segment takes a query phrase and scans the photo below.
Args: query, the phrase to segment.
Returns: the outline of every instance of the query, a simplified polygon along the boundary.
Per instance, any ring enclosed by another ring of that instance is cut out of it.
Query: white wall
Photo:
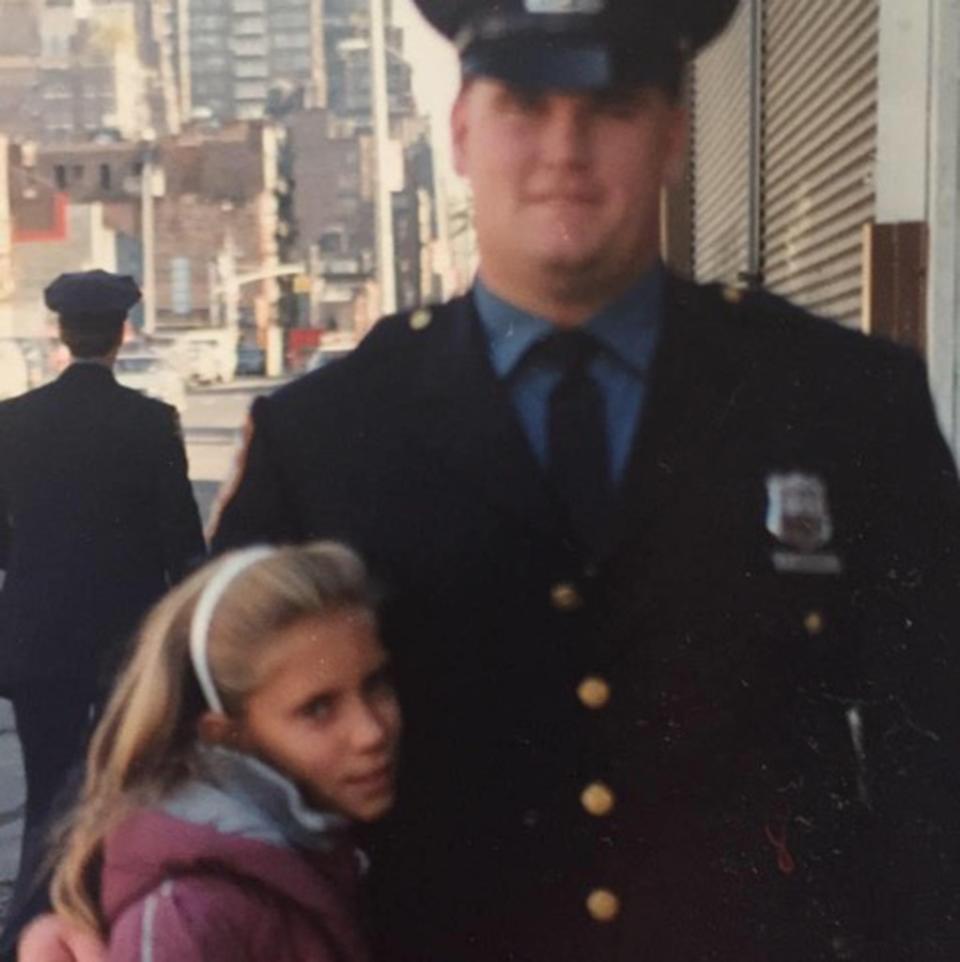
[[[960,69],[960,0],[930,0],[932,45],[931,52],[929,171],[930,270],[928,304],[929,360],[931,383],[944,430],[956,453],[960,451],[960,392],[957,387],[960,362],[960,221]]]
[[[927,356],[931,385],[944,433],[956,452],[960,452],[960,264],[960,72],[960,0],[880,0],[880,48],[878,105],[878,152],[876,168],[876,218],[879,223],[921,221],[929,224],[928,333]]]

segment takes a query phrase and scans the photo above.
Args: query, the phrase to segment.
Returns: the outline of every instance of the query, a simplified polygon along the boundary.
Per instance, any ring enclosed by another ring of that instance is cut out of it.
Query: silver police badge
[[[820,476],[799,472],[771,474],[767,479],[768,502],[767,506],[766,529],[783,547],[772,554],[776,570],[799,573],[836,574],[843,569],[838,555],[823,552],[833,539],[833,522],[831,516],[826,485]]]
[[[606,7],[606,0],[524,0],[524,5],[527,12],[533,14],[574,14],[593,15],[602,12]]]

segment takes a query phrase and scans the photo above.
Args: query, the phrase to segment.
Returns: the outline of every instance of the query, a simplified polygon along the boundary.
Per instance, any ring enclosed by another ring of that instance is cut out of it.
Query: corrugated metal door
[[[764,57],[763,115],[763,263],[765,285],[811,310],[857,327],[860,322],[862,286],[862,227],[874,217],[875,199],[873,177],[876,149],[879,0],[766,0],[763,29]]]
[[[735,19],[724,35],[697,58],[692,73],[694,113],[691,158],[693,180],[693,231],[694,273],[697,280],[736,283],[749,267],[750,91],[750,3],[742,3]]]

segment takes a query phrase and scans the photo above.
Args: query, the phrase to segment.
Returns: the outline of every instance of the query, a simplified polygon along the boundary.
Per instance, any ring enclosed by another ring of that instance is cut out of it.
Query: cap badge
[[[777,570],[803,573],[836,574],[843,568],[839,558],[834,554],[820,553],[833,539],[833,526],[825,481],[818,476],[799,472],[770,474],[766,482],[768,498],[766,528],[785,550],[776,551],[772,557]]]
[[[527,12],[533,14],[568,14],[593,15],[603,12],[606,7],[606,0],[524,0],[524,6]]]

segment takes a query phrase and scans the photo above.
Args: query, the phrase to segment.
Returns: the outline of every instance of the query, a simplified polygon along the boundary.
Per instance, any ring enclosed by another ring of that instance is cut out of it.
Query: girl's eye
[[[320,697],[307,704],[303,710],[304,715],[313,720],[323,720],[331,715],[333,708],[333,702],[331,698],[327,697]]]

